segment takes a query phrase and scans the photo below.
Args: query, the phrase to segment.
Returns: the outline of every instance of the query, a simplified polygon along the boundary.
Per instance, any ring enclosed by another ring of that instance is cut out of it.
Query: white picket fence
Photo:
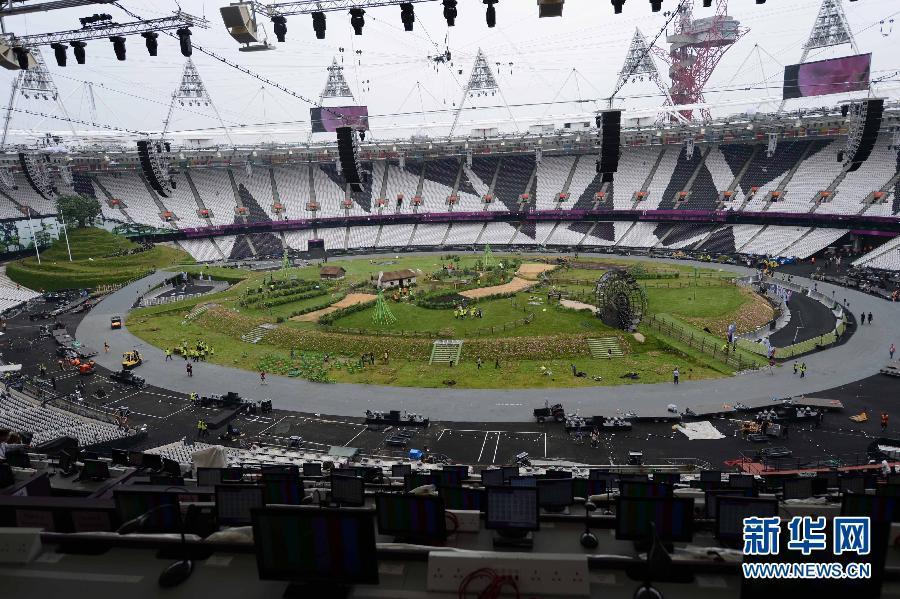
[[[168,296],[152,298],[142,298],[139,304],[143,307],[153,306],[167,304],[200,297],[205,294],[201,293],[194,293],[192,294],[180,294],[172,296]]]

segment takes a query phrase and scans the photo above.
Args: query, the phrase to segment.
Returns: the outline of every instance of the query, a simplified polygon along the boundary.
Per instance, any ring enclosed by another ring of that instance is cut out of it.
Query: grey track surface
[[[495,422],[523,422],[533,420],[531,408],[561,401],[568,412],[579,411],[582,415],[611,414],[628,409],[642,416],[664,415],[666,405],[673,402],[681,408],[710,406],[740,401],[748,405],[761,405],[776,397],[806,395],[847,384],[877,373],[887,360],[887,349],[891,343],[900,343],[900,306],[853,290],[818,282],[818,291],[829,295],[834,288],[836,301],[847,299],[852,313],[874,312],[873,325],[858,326],[856,332],[842,345],[804,357],[809,370],[804,380],[793,375],[790,367],[740,374],[733,377],[701,381],[687,381],[685,371],[678,387],[668,383],[603,387],[512,390],[431,389],[345,384],[321,384],[268,374],[269,385],[261,386],[256,373],[205,363],[194,364],[194,377],[188,378],[182,359],[165,362],[163,350],[150,346],[126,330],[110,331],[109,316],[127,313],[141,292],[172,275],[159,271],[106,297],[81,321],[75,337],[84,344],[101,349],[106,339],[111,347],[110,353],[97,356],[97,362],[108,368],[118,370],[122,352],[137,347],[145,358],[138,373],[154,385],[185,393],[194,392],[204,395],[234,391],[249,399],[272,398],[275,408],[347,416],[359,416],[367,409],[404,409],[444,421]],[[741,275],[752,274],[752,270],[738,266],[678,261],[672,263],[709,268],[719,267]],[[793,282],[812,287],[812,281],[795,276]],[[604,253],[596,257],[617,258]]]

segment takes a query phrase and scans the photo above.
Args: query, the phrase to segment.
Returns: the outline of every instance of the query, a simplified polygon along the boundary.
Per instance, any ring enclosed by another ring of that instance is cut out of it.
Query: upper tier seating
[[[33,433],[32,444],[37,445],[65,436],[77,438],[81,446],[91,446],[104,443],[127,436],[129,432],[107,422],[81,417],[51,406],[43,406],[39,403],[25,399],[19,399],[3,392],[0,396],[0,427],[17,431],[27,431]]]

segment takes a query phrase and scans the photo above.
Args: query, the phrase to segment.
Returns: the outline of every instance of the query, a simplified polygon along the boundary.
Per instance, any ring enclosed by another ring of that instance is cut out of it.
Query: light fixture
[[[498,0],[482,0],[485,5],[487,5],[486,12],[486,23],[489,28],[495,27],[496,23],[496,11],[494,5],[500,1]]]
[[[611,0],[611,4],[613,5],[615,14],[621,14],[623,6],[625,2],[625,0]]]
[[[19,67],[23,70],[27,70],[29,65],[29,54],[27,49],[22,47],[13,47],[13,52],[17,60]]]
[[[443,0],[443,15],[447,22],[448,26],[454,26],[457,15],[457,0]]]
[[[401,14],[401,21],[404,27],[404,30],[408,32],[413,30],[415,19],[414,7],[412,3],[407,2],[400,4]]]
[[[313,12],[312,14],[313,26],[317,39],[325,39],[326,23],[326,16],[324,12]]]
[[[191,31],[189,28],[178,28],[176,31],[180,44],[180,49],[183,56],[188,57],[192,56]]]
[[[658,12],[661,10],[661,6],[662,0],[650,0],[650,1],[652,12]]]
[[[54,43],[50,45],[54,52],[56,61],[58,66],[65,67],[67,62],[67,50],[68,46],[66,44],[58,43]]]
[[[364,18],[365,10],[360,8],[354,8],[349,10],[351,17],[351,25],[354,31],[354,34],[358,36],[362,35],[362,33],[365,22]]]
[[[113,44],[114,51],[117,59],[120,61],[126,61],[126,48],[125,44],[126,38],[123,36],[111,36],[109,39]]]
[[[140,35],[145,38],[146,47],[149,55],[154,57],[157,56],[158,46],[158,33],[154,32],[145,32]]]
[[[278,42],[284,42],[287,31],[286,21],[286,17],[280,15],[272,16],[273,30]]]
[[[86,43],[82,41],[72,41],[71,44],[76,61],[79,64],[85,64],[86,60]]]
[[[712,1],[713,0],[703,0],[703,6],[706,7],[711,7]]]

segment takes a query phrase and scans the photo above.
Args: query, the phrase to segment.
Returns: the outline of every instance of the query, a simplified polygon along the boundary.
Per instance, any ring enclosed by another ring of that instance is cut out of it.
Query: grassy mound
[[[48,291],[60,289],[94,287],[99,285],[120,283],[145,274],[153,270],[181,263],[192,263],[193,259],[183,251],[170,247],[156,246],[149,250],[129,255],[120,255],[139,246],[125,238],[97,228],[85,228],[68,231],[73,261],[69,262],[65,239],[58,240],[52,246],[41,253],[41,265],[34,256],[8,264],[6,272],[10,279],[31,289]]]

